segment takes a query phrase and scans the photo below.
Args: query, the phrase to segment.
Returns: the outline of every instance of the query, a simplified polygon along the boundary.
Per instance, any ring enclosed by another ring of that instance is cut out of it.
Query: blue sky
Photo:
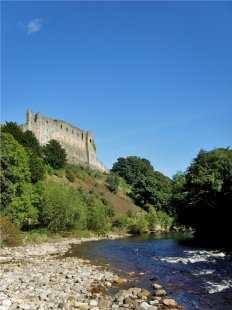
[[[2,3],[2,122],[8,121],[25,122],[25,113],[28,108],[55,119],[62,119],[85,130],[94,131],[97,148],[97,155],[110,169],[117,158],[135,155],[149,159],[155,169],[171,177],[178,170],[185,170],[200,149],[210,150],[216,147],[232,146],[232,2],[106,2],[79,2],[17,1]]]

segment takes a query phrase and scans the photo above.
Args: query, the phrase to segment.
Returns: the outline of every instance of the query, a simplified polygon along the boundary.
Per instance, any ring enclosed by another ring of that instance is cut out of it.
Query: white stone
[[[10,299],[6,299],[2,301],[2,305],[5,306],[11,306],[12,304],[11,300]]]
[[[142,302],[140,305],[140,308],[146,310],[152,307],[146,302]]]
[[[98,305],[98,302],[95,300],[91,300],[90,302],[90,306],[93,306],[94,307]]]

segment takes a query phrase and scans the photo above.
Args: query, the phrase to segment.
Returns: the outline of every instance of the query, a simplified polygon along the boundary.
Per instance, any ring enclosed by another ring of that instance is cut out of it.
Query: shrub
[[[103,234],[107,233],[111,228],[111,222],[109,214],[109,210],[104,206],[100,204],[99,204],[89,208],[88,227],[88,229],[98,233]]]
[[[6,245],[16,245],[20,243],[21,241],[21,233],[18,227],[14,224],[5,216],[1,216],[0,219],[0,243]]]
[[[147,221],[145,217],[140,215],[136,215],[133,219],[132,217],[128,226],[128,232],[134,234],[140,234],[148,231],[149,230],[148,227],[149,226]]]
[[[119,216],[116,216],[113,218],[112,225],[113,228],[122,229],[127,229],[129,222],[128,218],[127,217],[122,215],[117,215]]]
[[[71,169],[66,169],[66,177],[69,181],[73,183],[75,181],[75,177]]]
[[[119,179],[118,175],[114,173],[110,173],[107,178],[106,181],[108,185],[109,190],[114,193],[117,193],[119,186]]]
[[[82,193],[74,188],[70,187],[65,187],[61,184],[56,183],[52,181],[44,182],[44,199],[43,204],[40,208],[39,217],[41,225],[49,230],[54,232],[59,231],[69,231],[74,229],[81,230],[86,229],[87,221],[87,209],[86,205],[85,200]]]

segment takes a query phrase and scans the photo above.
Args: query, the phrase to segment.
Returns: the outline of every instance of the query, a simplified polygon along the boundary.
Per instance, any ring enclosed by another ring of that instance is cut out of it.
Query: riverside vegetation
[[[51,236],[86,236],[91,234],[106,235],[111,232],[120,233],[139,233],[148,231],[167,230],[177,227],[195,228],[198,239],[209,241],[217,238],[220,242],[222,235],[224,242],[229,234],[232,194],[232,152],[229,148],[225,149],[221,148],[210,151],[200,151],[187,170],[183,173],[179,172],[171,179],[154,169],[147,159],[132,156],[125,158],[119,158],[109,174],[91,170],[86,167],[69,165],[66,161],[66,152],[57,141],[52,140],[46,145],[42,147],[31,131],[24,132],[16,123],[8,122],[1,127],[1,244],[8,244],[19,243],[23,240],[43,240]]]
[[[86,167],[69,165],[66,161],[66,152],[57,141],[52,140],[42,148],[31,131],[23,132],[16,123],[10,122],[1,127],[1,194],[0,219],[1,245],[29,244],[23,246],[2,248],[0,257],[3,268],[1,275],[0,309],[4,310],[11,309],[88,309],[96,310],[105,309],[132,309],[137,310],[186,309],[167,296],[167,292],[160,284],[151,282],[153,293],[142,288],[132,287],[126,290],[121,290],[113,296],[105,294],[112,285],[123,285],[127,280],[77,258],[62,257],[70,248],[71,244],[80,243],[80,237],[89,237],[94,235],[107,236],[113,232],[117,235],[128,233],[132,234],[160,230],[164,231],[179,227],[192,227],[196,229],[196,236],[201,239],[213,240],[220,235],[226,237],[229,230],[232,184],[232,155],[230,149],[216,149],[209,152],[201,151],[191,164],[185,173],[178,172],[172,180],[155,170],[148,160],[134,156],[118,159],[109,174],[90,170]],[[52,243],[43,243],[50,238],[52,238]],[[222,234],[213,234],[216,228]],[[33,244],[39,242],[40,246]]]

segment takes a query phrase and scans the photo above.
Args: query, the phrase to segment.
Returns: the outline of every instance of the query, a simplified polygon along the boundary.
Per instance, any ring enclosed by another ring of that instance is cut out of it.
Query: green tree
[[[26,152],[24,148],[15,140],[11,134],[2,132],[1,137],[1,163],[3,168],[1,171],[1,179],[4,185],[1,191],[4,198],[1,202],[1,209],[14,223],[18,224],[22,227],[35,223],[37,220],[38,213],[36,208],[33,205],[33,200],[34,190],[31,183],[31,177],[29,165],[29,160]]]
[[[31,179],[34,184],[40,180],[44,179],[45,173],[45,167],[44,162],[42,156],[42,148],[39,143],[38,139],[35,137],[34,133],[28,130],[24,132],[18,124],[14,122],[6,122],[6,125],[2,126],[2,131],[8,133],[10,133],[19,143],[21,145],[25,148],[28,154],[29,159],[30,163]]]
[[[44,179],[46,170],[43,158],[37,155],[30,150],[27,151],[29,158],[29,163],[31,175],[31,181],[33,184],[38,182],[39,181]]]
[[[182,187],[181,194],[184,199],[185,203],[180,205],[178,210],[180,222],[196,229],[196,234],[201,238],[207,238],[211,239],[221,235],[225,236],[230,233],[232,190],[232,151],[228,149],[219,148],[211,151],[200,151],[189,167],[186,172],[186,182]]]
[[[58,141],[54,140],[50,140],[48,144],[45,145],[43,149],[45,160],[45,162],[53,168],[55,169],[59,169],[64,167],[67,161],[66,159],[67,155],[65,150],[63,149]]]
[[[6,122],[6,124],[2,126],[2,132],[8,133],[12,135],[16,141],[18,141],[22,146],[24,139],[24,133],[20,126],[15,122]]]
[[[178,171],[173,177],[172,192],[171,199],[171,203],[173,215],[175,215],[175,218],[178,214],[179,222],[183,223],[184,221],[185,220],[180,218],[183,216],[184,216],[184,212],[181,212],[182,209],[185,208],[187,202],[186,199],[187,192],[186,189],[186,174],[180,171]]]
[[[28,130],[23,133],[23,140],[21,144],[26,148],[30,149],[34,155],[37,155],[37,157],[42,157],[42,148],[39,143],[38,139],[37,139],[32,131]]]
[[[132,185],[143,176],[146,175],[153,174],[154,170],[150,163],[150,161],[146,159],[135,156],[130,156],[126,158],[118,158],[116,163],[114,163],[111,171],[116,173],[120,176],[125,179],[128,184]]]
[[[137,181],[132,187],[132,192],[138,203],[140,205],[146,209],[151,205],[155,207],[158,210],[162,210],[170,213],[171,186],[171,180],[163,175],[159,172],[154,171],[152,175],[145,176],[141,177]]]

